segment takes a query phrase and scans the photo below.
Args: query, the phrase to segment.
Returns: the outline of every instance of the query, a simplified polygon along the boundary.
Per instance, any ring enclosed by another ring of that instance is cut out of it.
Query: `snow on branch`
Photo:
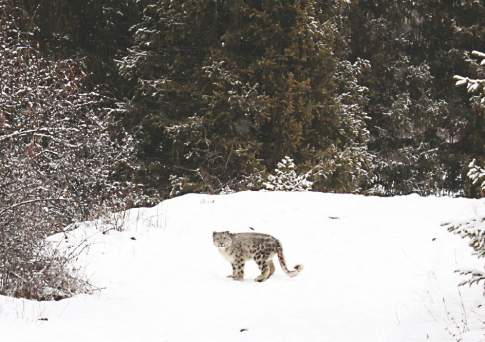
[[[466,86],[467,90],[470,94],[477,94],[474,100],[477,100],[481,107],[485,107],[485,79],[475,79],[458,75],[455,75],[453,78],[456,86]],[[481,60],[480,65],[481,67],[485,66],[485,53],[477,51],[472,51],[471,55]]]
[[[474,285],[478,285],[482,282],[485,286],[485,271],[475,270],[456,270],[455,272],[459,274],[464,276],[468,276],[469,278],[459,283],[459,286],[469,285],[470,286]]]
[[[469,93],[475,95],[472,97],[472,101],[474,104],[478,104],[478,108],[485,109],[485,79],[473,79],[468,77],[464,77],[459,75],[456,75],[452,78],[456,81],[455,86],[466,86]],[[474,184],[481,182],[480,186],[481,192],[485,191],[485,169],[484,169],[478,165],[474,158],[468,167],[469,169],[467,176],[472,182]],[[477,51],[472,51],[471,55],[481,60],[480,66],[485,66],[485,53]]]
[[[456,234],[469,241],[469,246],[473,248],[474,254],[481,258],[485,258],[485,218],[475,218],[470,220],[451,222],[442,224],[448,231]],[[485,288],[485,270],[471,270],[462,269],[454,271],[469,278],[459,284],[460,286],[467,285],[474,285],[482,283]]]
[[[273,174],[268,175],[266,182],[263,183],[263,185],[266,190],[277,191],[308,191],[312,189],[313,183],[309,179],[311,175],[309,172],[301,174],[296,173],[296,167],[292,158],[286,156],[277,164],[277,168],[275,169]]]

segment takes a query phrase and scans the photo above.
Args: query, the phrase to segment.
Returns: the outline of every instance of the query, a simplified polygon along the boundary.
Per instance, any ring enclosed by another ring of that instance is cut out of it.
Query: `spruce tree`
[[[351,172],[352,167],[364,168],[368,135],[365,125],[365,114],[347,109],[353,107],[348,98],[340,96],[345,89],[337,71],[343,63],[343,53],[338,51],[344,44],[344,33],[339,30],[340,10],[337,5],[341,1],[221,1],[209,2],[187,1],[153,1],[145,7],[143,20],[134,30],[136,43],[120,64],[120,72],[136,86],[125,116],[132,125],[139,125],[144,158],[150,162],[147,167],[150,173],[157,171],[163,183],[173,174],[192,190],[216,191],[227,184],[237,189],[246,188],[260,175],[271,169],[286,155],[292,156],[299,168],[313,171],[318,190],[355,190],[358,186],[354,178],[339,185],[327,180],[343,165],[349,165],[339,172]]]
[[[470,24],[484,19],[478,19],[483,11],[483,6],[477,2],[409,1],[361,1],[352,3],[351,16],[352,37],[351,42],[352,55],[368,59],[372,69],[364,83],[370,90],[370,98],[367,110],[371,119],[369,123],[371,134],[370,151],[376,155],[373,186],[381,193],[388,194],[408,193],[414,191],[425,194],[445,188],[456,192],[463,186],[461,182],[464,166],[462,162],[469,146],[476,146],[471,140],[479,140],[482,125],[479,118],[471,114],[464,96],[450,90],[449,83],[451,76],[463,67],[466,55],[463,47],[469,43],[477,44],[480,40],[480,30]]]

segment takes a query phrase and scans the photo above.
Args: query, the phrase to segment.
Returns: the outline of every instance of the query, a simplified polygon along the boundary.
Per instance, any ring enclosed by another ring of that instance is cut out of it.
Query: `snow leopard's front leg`
[[[232,262],[231,265],[232,265],[233,273],[231,277],[235,280],[243,280],[244,276],[244,259],[240,256],[236,256]]]

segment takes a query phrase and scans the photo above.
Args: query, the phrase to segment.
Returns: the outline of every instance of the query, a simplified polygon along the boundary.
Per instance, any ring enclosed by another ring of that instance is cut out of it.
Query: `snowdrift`
[[[85,223],[66,237],[57,235],[61,248],[73,248],[84,240],[86,246],[78,260],[86,277],[99,289],[90,295],[81,295],[57,302],[38,302],[0,297],[1,341],[29,342],[144,341],[266,341],[398,342],[421,341],[483,341],[483,297],[479,288],[457,288],[462,277],[452,272],[459,268],[482,268],[465,241],[447,232],[440,223],[485,215],[485,202],[480,200],[409,196],[388,198],[312,193],[244,192],[228,195],[188,195],[165,201],[152,208],[135,209],[114,215],[114,220],[123,224],[123,231],[110,230],[100,222]],[[239,282],[226,278],[232,268],[212,244],[212,231],[249,232],[251,227],[256,231],[272,234],[282,242],[288,266],[303,263],[304,271],[296,277],[289,278],[276,262],[276,273],[267,281],[259,284],[252,280],[260,273],[254,263],[246,263],[245,281]]]

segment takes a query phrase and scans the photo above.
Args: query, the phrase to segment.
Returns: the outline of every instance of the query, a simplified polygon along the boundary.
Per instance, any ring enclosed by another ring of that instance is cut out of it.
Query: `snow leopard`
[[[292,278],[304,269],[302,265],[296,265],[292,271],[288,270],[284,256],[281,243],[271,235],[251,232],[245,233],[232,233],[227,230],[222,232],[213,232],[213,242],[223,256],[231,263],[233,272],[228,277],[237,280],[243,280],[244,276],[244,265],[246,260],[253,259],[259,267],[261,274],[254,280],[258,282],[263,282],[273,275],[275,268],[274,264],[272,260],[275,254],[277,255],[282,269]]]

